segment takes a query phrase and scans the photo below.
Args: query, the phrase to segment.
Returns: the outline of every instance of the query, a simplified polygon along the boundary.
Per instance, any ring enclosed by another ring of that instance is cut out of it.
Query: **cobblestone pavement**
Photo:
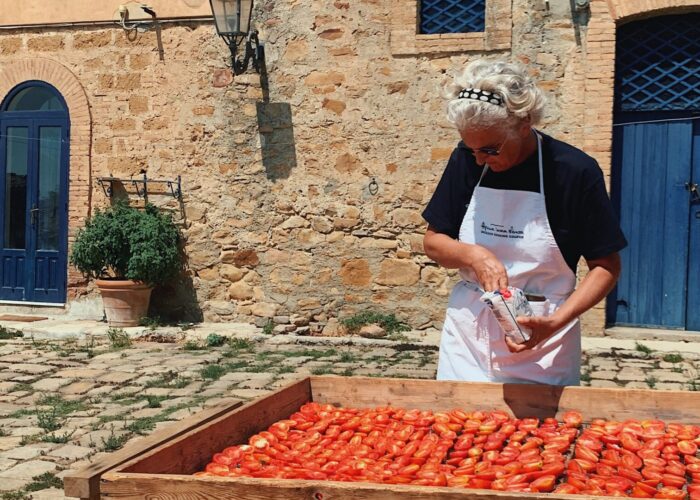
[[[258,328],[215,325],[199,326],[191,331],[176,329],[146,329],[112,330],[108,336],[104,325],[94,324],[91,331],[79,330],[78,337],[55,339],[36,326],[24,326],[24,337],[0,340],[0,488],[3,498],[64,498],[60,478],[70,469],[78,468],[128,442],[205,408],[230,400],[252,400],[297,378],[313,374],[330,374],[392,377],[435,378],[439,333],[410,332],[393,340],[373,340],[357,338],[320,338],[262,335]],[[700,343],[638,341],[584,338],[582,383],[589,386],[700,390]],[[13,331],[0,328],[1,338]]]

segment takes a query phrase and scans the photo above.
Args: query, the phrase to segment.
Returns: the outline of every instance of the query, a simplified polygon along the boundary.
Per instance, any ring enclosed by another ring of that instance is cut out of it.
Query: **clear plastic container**
[[[505,335],[518,344],[526,343],[530,338],[532,333],[531,330],[520,325],[515,319],[519,316],[534,316],[533,311],[524,293],[521,289],[510,286],[503,290],[492,292],[485,292],[480,299],[488,305],[494,314]]]

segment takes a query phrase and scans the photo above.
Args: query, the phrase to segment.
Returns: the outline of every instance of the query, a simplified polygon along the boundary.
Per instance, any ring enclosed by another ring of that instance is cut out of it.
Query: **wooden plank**
[[[266,428],[273,422],[288,417],[308,400],[357,407],[367,407],[389,405],[411,408],[441,410],[458,407],[468,409],[503,409],[516,416],[560,417],[567,410],[580,410],[586,420],[601,418],[620,420],[631,418],[659,418],[669,422],[700,423],[700,393],[676,391],[657,391],[513,384],[478,383],[355,377],[322,376],[304,379],[256,401],[223,415],[109,471],[102,476],[101,490],[103,498],[136,499],[155,498],[167,499],[186,498],[234,498],[244,500],[281,499],[328,500],[346,498],[361,500],[432,499],[460,500],[464,498],[493,499],[520,498],[517,493],[361,483],[243,478],[193,477],[192,473],[202,469],[214,453],[232,444],[246,442],[251,435]],[[593,497],[544,494],[529,494],[527,498],[544,499],[579,499]]]
[[[74,497],[96,499],[100,498],[100,478],[102,474],[130,460],[171,440],[176,437],[196,428],[221,415],[242,406],[243,402],[237,401],[229,403],[224,403],[197,413],[156,431],[144,438],[132,443],[117,451],[95,461],[89,465],[75,471],[71,471],[63,477],[64,492],[67,497]]]
[[[104,475],[105,483],[103,498],[125,500],[143,500],[147,498],[157,498],[162,500],[181,499],[198,499],[275,500],[406,500],[463,500],[473,498],[481,500],[499,500],[523,498],[522,494],[495,491],[441,487],[410,486],[367,483],[349,483],[329,481],[319,482],[315,481],[243,478],[232,479],[203,477],[199,478],[171,475],[152,476],[113,472]],[[586,495],[567,495],[540,493],[528,493],[526,498],[536,500],[594,500],[594,497]]]
[[[304,378],[278,390],[265,397],[244,405],[175,438],[164,444],[121,465],[114,471],[156,474],[191,474],[203,469],[211,460],[212,455],[233,444],[247,443],[250,436],[269,427],[272,423],[288,417],[312,398],[309,378]]]
[[[348,406],[365,407],[388,405],[410,408],[444,410],[456,408],[473,409],[502,409],[519,418],[528,416],[547,417],[560,417],[565,412],[571,410],[580,411],[586,420],[604,418],[617,420],[655,418],[676,422],[700,424],[700,392],[635,390],[622,389],[551,386],[532,384],[508,384],[457,382],[426,380],[325,376],[310,378],[314,401]]]

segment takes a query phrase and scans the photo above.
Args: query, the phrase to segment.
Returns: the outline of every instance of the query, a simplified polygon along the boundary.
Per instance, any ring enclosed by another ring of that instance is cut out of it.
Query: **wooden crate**
[[[158,438],[160,445],[151,440],[140,450],[138,445],[129,449],[130,458],[125,460],[124,453],[110,471],[95,467],[72,474],[64,479],[67,496],[128,499],[165,498],[170,499],[211,498],[309,500],[351,499],[374,500],[417,499],[492,499],[521,498],[523,494],[484,490],[320,481],[244,478],[192,477],[193,473],[202,470],[215,453],[230,445],[246,443],[250,436],[265,429],[274,422],[288,417],[308,401],[360,408],[390,405],[399,407],[436,410],[465,409],[504,410],[517,417],[560,417],[567,410],[580,410],[586,422],[595,417],[617,420],[655,418],[670,422],[700,424],[700,392],[633,390],[515,384],[476,383],[402,379],[322,376],[302,379],[262,398],[239,407],[220,409],[214,417],[211,412],[188,422],[163,429],[161,433],[171,432],[171,439]],[[526,494],[527,498],[554,499],[588,499],[583,495]]]

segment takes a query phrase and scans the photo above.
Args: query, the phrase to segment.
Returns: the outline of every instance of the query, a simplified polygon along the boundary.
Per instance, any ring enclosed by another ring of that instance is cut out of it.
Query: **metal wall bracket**
[[[182,200],[182,195],[181,176],[178,175],[176,180],[158,179],[148,179],[147,174],[143,174],[142,178],[137,179],[133,178],[119,178],[110,176],[106,177],[98,177],[97,180],[107,197],[111,198],[114,193],[114,183],[120,183],[123,185],[131,185],[139,197],[147,200],[149,192],[149,184],[165,184],[166,192],[174,198],[180,201]],[[150,192],[154,195],[154,190]]]

